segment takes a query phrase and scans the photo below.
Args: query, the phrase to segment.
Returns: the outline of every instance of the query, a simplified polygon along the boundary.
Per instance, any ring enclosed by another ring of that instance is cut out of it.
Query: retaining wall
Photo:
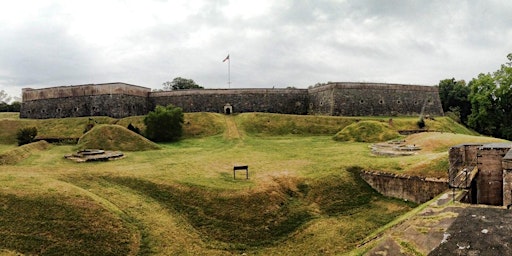
[[[437,179],[425,178],[414,176],[407,176],[381,172],[377,171],[362,171],[361,176],[370,186],[380,193],[386,196],[393,197],[419,203],[427,202],[448,189],[448,181],[443,179]]]

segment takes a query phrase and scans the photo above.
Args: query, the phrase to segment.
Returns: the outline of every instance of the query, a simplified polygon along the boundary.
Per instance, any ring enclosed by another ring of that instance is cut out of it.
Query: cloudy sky
[[[442,79],[454,77],[468,81],[480,73],[493,72],[507,61],[506,55],[512,51],[512,0],[463,1],[437,0],[412,1],[402,0],[197,0],[89,0],[85,1],[59,0],[28,0],[6,1],[0,2],[0,89],[19,96],[23,87],[39,88],[53,86],[114,82],[123,82],[158,89],[162,88],[162,83],[177,77],[190,78],[206,88],[228,88],[228,62],[221,61],[230,54],[231,88],[277,88],[291,86],[305,88],[316,83],[332,81],[377,82],[434,85]]]

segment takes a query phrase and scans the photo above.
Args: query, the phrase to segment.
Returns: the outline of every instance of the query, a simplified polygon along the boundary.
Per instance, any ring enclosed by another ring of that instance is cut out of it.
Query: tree
[[[450,79],[444,79],[439,82],[439,94],[442,105],[443,111],[446,113],[450,112],[457,115],[461,122],[462,123],[467,123],[467,118],[471,112],[471,104],[468,98],[470,92],[470,88],[466,84],[464,80],[456,81],[454,77]]]
[[[500,69],[493,73],[481,74],[469,83],[470,90],[469,99],[471,103],[471,114],[468,119],[468,125],[477,131],[484,134],[507,139],[512,139],[512,53],[507,56],[509,62],[501,65]]]
[[[511,141],[512,137],[512,54],[508,54],[507,57],[509,61],[505,64],[502,64],[500,69],[493,73],[494,81],[497,87],[496,92],[496,98],[498,109],[497,114],[499,117],[500,121],[497,126],[498,132],[501,137]]]
[[[180,77],[176,77],[170,82],[168,81],[162,84],[164,88],[164,90],[176,90],[195,89],[204,89],[204,87],[200,86],[197,84],[191,79],[187,79]]]
[[[497,129],[498,118],[496,90],[497,87],[491,74],[481,74],[476,78],[472,79],[469,84],[471,90],[469,97],[471,104],[471,113],[468,118],[468,125],[472,128],[479,132],[487,135],[498,136]]]
[[[34,141],[36,136],[37,136],[37,128],[35,127],[29,127],[25,128],[21,128],[20,130],[18,130],[16,138],[17,138],[18,144],[19,146],[30,143]]]
[[[166,106],[166,107],[158,105],[154,111],[149,112],[147,116],[144,119],[144,123],[146,126],[146,137],[152,141],[161,142],[175,141],[179,139],[182,135],[182,126],[184,121],[184,117],[183,112],[181,108],[170,105]]]

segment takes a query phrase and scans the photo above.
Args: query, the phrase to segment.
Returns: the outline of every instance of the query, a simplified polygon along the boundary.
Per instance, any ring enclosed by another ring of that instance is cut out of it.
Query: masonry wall
[[[62,86],[39,89],[23,88],[22,91],[22,96],[23,102],[45,99],[63,98],[67,98],[85,96],[110,95],[129,95],[142,97],[146,97],[151,90],[149,88],[123,83],[116,82],[118,83],[91,84],[71,86]]]
[[[147,104],[147,97],[131,96],[133,95],[112,94],[114,95],[105,95],[83,96],[43,99],[24,102],[20,111],[20,118],[27,118],[41,119],[54,118],[77,117],[90,116],[107,116],[115,118],[120,118],[139,115],[144,115],[149,112]]]
[[[510,150],[504,157],[502,161],[503,177],[503,205],[508,207],[512,206],[512,150]]]
[[[204,89],[202,90],[188,90],[176,91],[154,92],[150,93],[149,98],[150,106],[154,108],[157,105],[165,105],[172,104],[180,107],[186,112],[212,112],[223,113],[225,104],[231,104],[233,113],[254,112],[262,112],[304,115],[308,113],[308,92],[304,89]]]
[[[144,115],[149,112],[147,98],[150,89],[144,87],[122,83],[110,83],[106,84],[93,84],[73,86],[65,86],[37,89],[24,88],[22,91],[22,103],[20,113],[20,118],[30,118],[39,119],[90,116],[108,116],[116,118],[138,115]]]
[[[308,114],[356,116],[375,116],[418,115],[422,113],[426,115],[443,115],[437,87],[388,84],[360,83],[332,83],[311,89],[214,89],[153,92],[148,88],[121,83],[110,83],[55,87],[40,89],[23,88],[20,118],[54,118],[99,115],[109,116],[118,118],[133,115],[145,115],[157,105],[164,105],[173,104],[182,108],[186,112],[212,112],[223,113],[227,104],[231,105],[231,109],[234,113],[253,112],[262,112],[303,115]]]
[[[497,144],[487,144],[478,149],[478,161],[477,165],[479,172],[476,177],[477,195],[477,204],[498,205],[503,205],[503,175],[502,162],[503,158],[510,149],[510,145],[504,146]]]
[[[450,148],[448,156],[450,165],[449,170],[449,178],[450,186],[455,187],[459,187],[464,184],[458,184],[458,180],[456,180],[456,176],[461,168],[466,168],[471,169],[477,165],[477,160],[478,148],[482,146],[482,144],[462,144],[460,145],[454,146]]]
[[[363,171],[360,176],[373,188],[380,193],[386,196],[398,198],[418,203],[423,203],[429,201],[449,188],[447,180],[423,178],[414,176],[406,176],[380,172],[372,171]]]
[[[326,85],[309,90],[309,102],[310,113],[337,116],[398,116],[403,115],[407,116],[424,114],[438,116],[443,114],[437,87],[429,86],[389,84],[367,83],[330,83]]]

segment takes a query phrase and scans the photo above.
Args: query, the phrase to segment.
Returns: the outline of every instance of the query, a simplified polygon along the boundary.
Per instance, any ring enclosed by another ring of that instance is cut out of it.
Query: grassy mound
[[[90,148],[109,150],[132,151],[154,150],[160,148],[158,145],[138,134],[118,125],[97,125],[79,139],[78,145],[78,149],[92,149]]]
[[[334,139],[338,141],[371,142],[380,142],[390,140],[396,138],[400,136],[397,131],[390,128],[386,123],[375,121],[362,121],[349,125],[335,135]]]
[[[437,152],[447,152],[450,147],[460,144],[465,143],[499,143],[510,142],[505,140],[491,137],[481,136],[476,136],[461,134],[448,133],[432,132],[427,133],[421,133],[409,135],[406,139],[406,143],[410,145],[414,144],[416,145],[420,145],[424,151]]]
[[[184,113],[183,138],[197,138],[211,136],[221,134],[224,130],[224,122],[223,115],[215,113],[198,112],[200,113]],[[120,119],[116,124],[127,127],[130,123],[144,132],[146,128],[143,121],[145,116],[133,116]]]
[[[0,155],[0,165],[16,164],[17,163],[24,159],[25,159],[30,156],[32,152],[37,151],[48,149],[47,148],[51,145],[45,141],[39,141],[33,143],[27,144],[8,150]]]
[[[20,196],[9,194],[0,194],[0,217],[0,224],[2,232],[2,239],[0,239],[0,248],[11,250],[27,255],[128,255],[139,249],[138,245],[134,244],[135,232],[126,227],[121,219],[107,211],[97,204],[92,203],[84,198],[55,196]]]
[[[331,135],[340,130],[340,127],[344,127],[354,122],[355,118],[347,117],[319,116],[303,115],[293,115],[264,113],[244,113],[237,116],[238,122],[245,132],[254,135],[258,134],[276,136],[293,134],[308,135]]]

